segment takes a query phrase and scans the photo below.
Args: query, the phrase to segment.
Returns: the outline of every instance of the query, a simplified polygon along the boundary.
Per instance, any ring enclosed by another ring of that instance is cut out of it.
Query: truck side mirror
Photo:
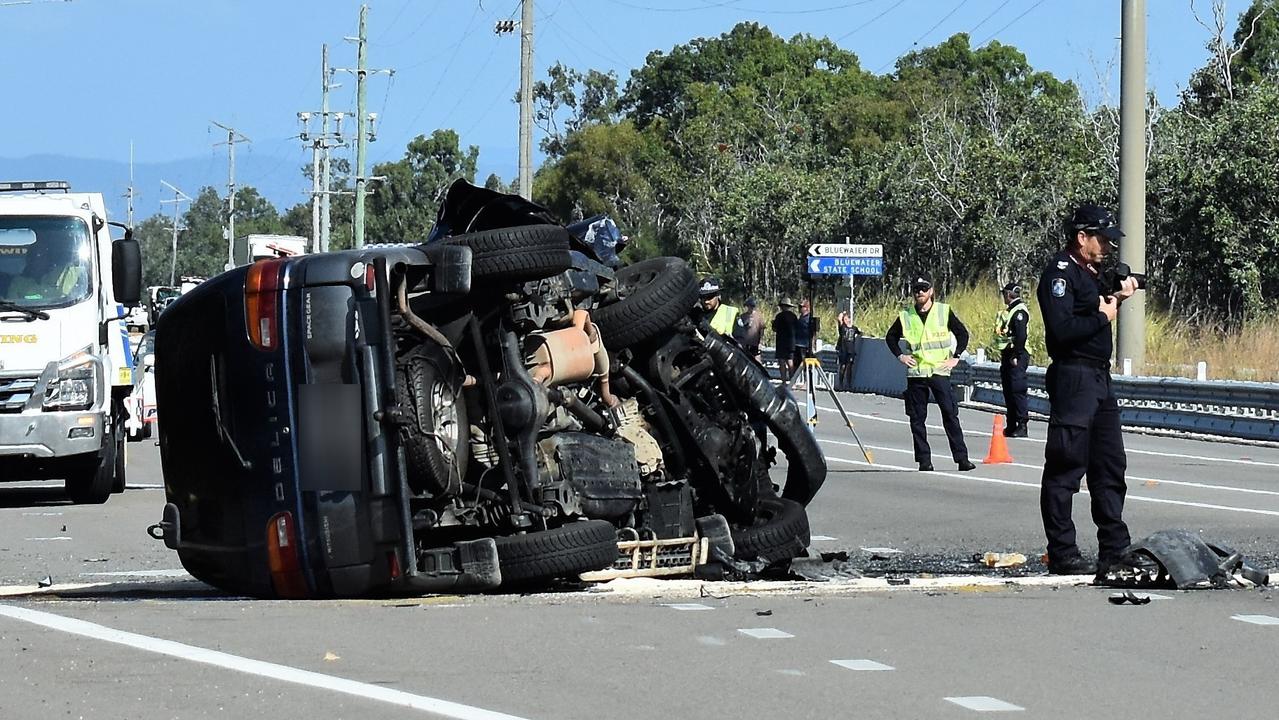
[[[141,296],[142,266],[139,242],[133,238],[131,231],[127,231],[124,238],[112,242],[113,288],[116,302],[126,306],[135,306],[139,304]]]

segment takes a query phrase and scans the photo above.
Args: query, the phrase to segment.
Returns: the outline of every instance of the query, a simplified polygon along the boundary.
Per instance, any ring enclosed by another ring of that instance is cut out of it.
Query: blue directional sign
[[[872,275],[877,276],[883,274],[883,257],[813,257],[807,257],[808,270],[810,274],[845,275]]]

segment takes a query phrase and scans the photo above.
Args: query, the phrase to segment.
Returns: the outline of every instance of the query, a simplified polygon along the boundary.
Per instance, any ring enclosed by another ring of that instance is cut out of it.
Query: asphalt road
[[[1071,584],[1045,585],[1032,561],[1043,549],[1036,492],[1044,444],[1034,439],[1009,441],[1015,463],[955,473],[940,431],[934,432],[934,473],[915,472],[900,401],[843,395],[876,464],[868,467],[837,414],[823,412],[817,429],[834,471],[810,508],[815,552],[847,551],[852,565],[869,575],[914,573],[914,584],[868,591],[827,584],[614,583],[588,592],[371,601],[266,602],[227,597],[184,576],[173,553],[144,533],[164,505],[155,447],[130,445],[130,489],[101,506],[71,506],[54,487],[0,485],[0,683],[0,717],[170,718],[250,717],[669,718],[835,717],[944,718],[1001,710],[1043,718],[1197,716],[1272,717],[1279,699],[1272,663],[1279,646],[1279,607],[1274,590],[1165,592],[1146,606],[1110,605],[1107,590]],[[1279,449],[1129,435],[1130,493],[1126,514],[1135,537],[1164,528],[1188,528],[1236,547],[1263,565],[1279,566]],[[926,581],[917,573],[976,573],[968,556],[989,550],[1021,552],[1033,558],[1016,584]],[[963,417],[971,453],[977,461],[986,455],[991,415],[966,410]],[[1092,536],[1085,494],[1075,503],[1081,541]],[[34,583],[48,575],[55,586],[35,593]]]

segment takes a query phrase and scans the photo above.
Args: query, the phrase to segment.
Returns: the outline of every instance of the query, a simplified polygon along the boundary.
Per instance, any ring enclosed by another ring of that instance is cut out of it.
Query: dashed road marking
[[[520,717],[423,695],[418,695],[381,686],[234,655],[204,648],[133,633],[59,615],[14,606],[0,605],[0,616],[67,633],[234,671],[335,692],[428,712],[460,720],[525,720]]]
[[[52,537],[28,537],[24,539],[27,541],[33,541],[37,542],[44,541],[68,541],[73,539],[69,536],[56,536]]]
[[[1267,626],[1279,626],[1279,618],[1266,615],[1234,615],[1231,619],[1252,624]]]
[[[829,536],[821,535],[811,535],[810,540],[814,542],[830,542],[838,540],[838,538]]]
[[[779,674],[794,677],[800,677],[805,676],[805,672],[795,669],[779,669],[775,671]]]
[[[109,571],[107,572],[84,572],[78,574],[82,577],[189,577],[189,573],[181,569],[166,569],[164,570]]]
[[[831,663],[851,670],[860,671],[890,671],[895,669],[894,667],[871,660],[867,659],[846,659],[842,660],[830,660]]]
[[[979,712],[1006,712],[1025,711],[1022,707],[989,696],[964,696],[962,697],[946,697],[945,700],[965,708]]]
[[[903,551],[894,548],[886,547],[860,547],[861,550],[868,553],[880,555],[884,555],[901,554]]]
[[[713,636],[700,636],[696,639],[698,643],[705,646],[716,647],[726,646],[728,642],[721,638]]]
[[[43,517],[52,516],[61,516],[64,514],[61,512],[22,512],[21,515],[24,516],[39,516]]]
[[[669,608],[682,611],[696,611],[713,610],[713,607],[698,603],[670,603],[665,605]]]
[[[784,631],[774,628],[745,628],[737,630],[740,633],[756,639],[780,639],[793,638],[793,635]]]

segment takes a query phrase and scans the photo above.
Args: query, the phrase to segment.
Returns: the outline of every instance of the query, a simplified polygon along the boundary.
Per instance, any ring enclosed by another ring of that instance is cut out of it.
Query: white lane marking
[[[22,512],[21,515],[24,516],[61,516],[64,514],[61,512]]]
[[[697,639],[698,643],[705,646],[718,647],[727,645],[727,643],[724,639],[713,636],[699,636]]]
[[[888,671],[896,669],[891,666],[867,659],[845,659],[843,660],[831,660],[830,662],[838,666],[857,671]]]
[[[147,570],[125,571],[99,572],[86,572],[78,573],[82,577],[164,577],[168,578],[175,577],[190,577],[187,571],[180,569],[167,569],[165,570]]]
[[[1006,712],[1025,711],[1022,707],[988,696],[966,696],[964,697],[946,697],[945,700],[965,708],[979,712]]]
[[[68,536],[56,536],[54,537],[31,537],[23,538],[27,541],[68,541],[73,539]]]
[[[860,547],[861,550],[868,553],[880,555],[884,555],[901,554],[903,551],[894,548],[884,547]]]
[[[1279,467],[1279,462],[1271,462],[1237,458],[1213,457],[1188,454],[1126,448],[1126,453],[1180,458],[1190,460],[1239,464],[1266,467]],[[864,419],[903,425],[909,424],[910,421],[849,411],[848,416]],[[978,430],[966,430],[965,434],[979,435],[989,437],[992,433]],[[1018,440],[1043,444],[1047,440],[1039,438],[1029,437]],[[818,405],[819,410],[831,413],[838,413],[838,409],[825,407]],[[943,427],[939,425],[926,425],[931,430],[944,431]]]
[[[1212,504],[1150,497],[1128,493],[1126,497],[1130,500],[1187,507],[1191,507],[1279,517],[1279,511]],[[1016,486],[1039,489],[1040,483],[991,478],[969,473],[964,474],[933,470],[922,474],[941,476],[978,482]],[[862,466],[913,472],[919,472],[915,467],[878,463],[872,464],[862,461],[827,455],[827,459]],[[1088,493],[1087,488],[1081,488],[1080,493]]]
[[[244,657],[115,629],[89,622],[20,607],[0,605],[0,615],[46,628],[234,671],[336,692],[424,711],[460,720],[525,720],[519,717],[431,697],[414,694],[385,687]]]
[[[805,673],[799,670],[795,669],[777,669],[776,672],[783,675],[795,677],[800,677],[805,676]]]
[[[713,607],[698,603],[669,603],[664,605],[674,610],[687,611],[696,611],[713,610]]]
[[[1266,626],[1279,626],[1279,617],[1263,615],[1234,615],[1231,619],[1247,623]]]
[[[1126,479],[1135,482],[1148,482],[1173,486],[1193,487],[1201,489],[1218,490],[1272,496],[1279,496],[1279,491],[1245,488],[1187,481],[1178,481],[1132,475],[1126,475]],[[913,450],[897,448],[887,446],[865,445],[869,449],[913,455]],[[854,443],[822,438],[818,438],[818,442],[850,447],[859,447]],[[1037,465],[1025,463],[1012,462],[999,464],[1032,469],[1042,469],[1043,465]]]
[[[164,484],[143,483],[126,483],[126,489],[164,489]]]
[[[793,635],[775,628],[746,628],[742,629],[737,629],[739,633],[758,639],[780,639],[793,638]]]
[[[839,538],[829,536],[821,535],[811,535],[810,540],[814,542],[820,541],[827,542],[835,541]]]

